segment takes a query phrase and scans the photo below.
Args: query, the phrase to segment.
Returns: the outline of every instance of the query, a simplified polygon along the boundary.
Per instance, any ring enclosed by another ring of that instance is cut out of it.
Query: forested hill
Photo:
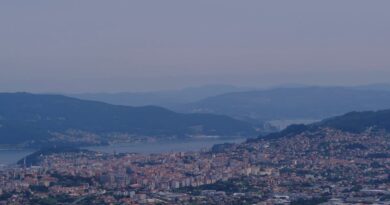
[[[386,110],[376,111],[354,112],[351,112],[344,115],[324,120],[318,125],[322,126],[335,128],[343,131],[352,132],[361,132],[371,128],[380,130],[384,130],[390,132],[390,109]]]
[[[123,133],[146,136],[150,135],[157,136],[168,136],[173,135],[177,136],[188,135],[222,135],[226,136],[241,135],[251,135],[255,134],[254,129],[248,123],[233,119],[222,115],[204,114],[182,114],[170,111],[163,108],[152,106],[140,107],[118,106],[92,101],[81,100],[59,95],[46,95],[23,93],[0,93],[0,144],[12,144],[35,140],[41,140],[50,137],[50,133],[55,132],[64,132],[67,130],[79,130],[98,134],[105,133]]]
[[[357,112],[352,112],[339,116],[326,119],[320,122],[307,125],[299,124],[291,125],[285,129],[279,132],[270,134],[265,136],[260,136],[259,138],[272,139],[287,136],[293,136],[301,133],[306,131],[310,131],[317,130],[320,128],[331,128],[339,130],[346,132],[355,133],[360,133],[366,131],[370,129],[373,130],[390,132],[390,109],[386,110]]]

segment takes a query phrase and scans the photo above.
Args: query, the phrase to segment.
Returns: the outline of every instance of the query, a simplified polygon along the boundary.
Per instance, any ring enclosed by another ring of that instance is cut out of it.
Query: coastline
[[[114,143],[106,145],[88,146],[81,146],[78,148],[82,149],[106,153],[129,153],[150,154],[154,154],[168,152],[178,152],[197,151],[210,148],[215,144],[228,143],[239,143],[244,142],[247,138],[240,137],[232,138],[221,137],[215,138],[203,138],[195,137],[197,138],[192,138],[169,140],[148,141],[125,143]],[[0,146],[0,168],[2,164],[6,166],[12,165],[17,163],[16,162],[31,154],[35,152],[40,149],[34,148],[25,148],[18,146],[10,147],[9,145],[7,148]]]

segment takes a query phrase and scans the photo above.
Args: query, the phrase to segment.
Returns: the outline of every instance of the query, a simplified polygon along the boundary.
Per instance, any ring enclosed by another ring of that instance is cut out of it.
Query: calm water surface
[[[34,150],[15,149],[0,149],[0,165],[9,165],[14,164],[19,160],[30,154],[34,152]]]
[[[117,144],[113,145],[106,146],[86,147],[83,149],[108,153],[125,153],[129,152],[136,153],[147,154],[169,152],[194,151],[198,151],[204,148],[206,149],[211,148],[214,144],[229,143],[240,143],[246,140],[242,138],[235,139],[200,139],[188,141],[177,141],[146,143]],[[0,166],[4,165],[8,165],[15,164],[17,161],[34,152],[34,150],[12,149],[0,149]]]

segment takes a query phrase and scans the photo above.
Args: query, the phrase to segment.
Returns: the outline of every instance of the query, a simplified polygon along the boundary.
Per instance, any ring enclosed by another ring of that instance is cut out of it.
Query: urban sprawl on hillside
[[[212,150],[144,155],[131,153],[125,154],[110,154],[86,151],[58,153],[39,156],[40,161],[37,166],[26,167],[22,164],[18,167],[8,167],[0,171],[0,204],[222,204],[375,204],[390,204],[390,135],[385,132],[368,130],[358,134],[349,133],[327,128],[321,128],[299,134],[272,139],[258,139],[239,144],[227,144],[214,146]]]

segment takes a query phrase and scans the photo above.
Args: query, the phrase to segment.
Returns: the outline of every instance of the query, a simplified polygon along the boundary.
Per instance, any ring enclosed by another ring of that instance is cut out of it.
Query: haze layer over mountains
[[[71,95],[73,96],[84,99],[101,101],[114,104],[129,105],[153,105],[162,106],[178,112],[191,113],[210,113],[227,115],[238,119],[243,120],[259,125],[266,123],[270,123],[278,127],[282,128],[294,122],[311,122],[353,111],[377,110],[390,108],[390,86],[386,84],[377,84],[364,86],[348,87],[288,86],[266,89],[242,88],[231,86],[206,86],[195,88],[173,91],[141,93],[124,93],[110,94],[106,93],[84,94]]]

